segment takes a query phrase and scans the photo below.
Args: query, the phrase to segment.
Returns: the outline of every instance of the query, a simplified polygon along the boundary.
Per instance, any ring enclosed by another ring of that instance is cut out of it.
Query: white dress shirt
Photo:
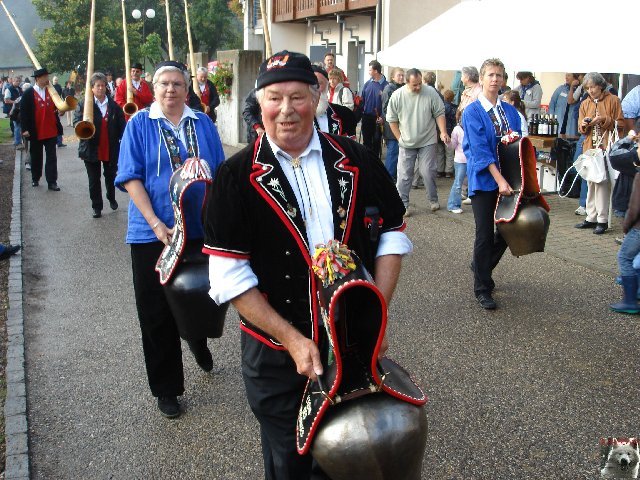
[[[316,245],[325,243],[334,238],[334,229],[331,199],[329,186],[322,156],[322,150],[317,131],[314,129],[310,143],[300,156],[300,167],[294,169],[291,162],[292,157],[281,149],[267,135],[266,137],[294,193],[307,227],[307,238],[310,254],[313,255]],[[249,260],[212,255],[209,259],[210,295],[217,304],[225,303],[259,284],[258,280],[250,265]],[[411,253],[413,247],[411,242],[403,232],[395,231],[382,233],[376,257],[392,254],[405,255]]]
[[[44,88],[41,87],[36,84],[34,84],[33,87],[35,92],[44,100],[46,97],[46,87]]]
[[[97,107],[100,109],[102,117],[104,118],[107,112],[108,98],[105,94],[104,102],[100,102],[97,98],[98,97],[94,97],[94,101]]]

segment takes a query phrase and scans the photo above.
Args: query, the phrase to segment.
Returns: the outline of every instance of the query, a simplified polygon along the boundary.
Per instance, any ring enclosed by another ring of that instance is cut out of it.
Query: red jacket
[[[138,109],[143,109],[149,106],[154,100],[153,95],[147,83],[141,79],[140,82],[140,88],[134,95],[134,102],[138,107]],[[127,103],[127,81],[122,81],[118,88],[117,86],[114,100],[121,108]]]

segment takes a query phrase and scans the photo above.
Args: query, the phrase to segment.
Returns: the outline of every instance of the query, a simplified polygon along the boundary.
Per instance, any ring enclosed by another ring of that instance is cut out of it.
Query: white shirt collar
[[[312,136],[308,145],[299,158],[303,158],[309,155],[313,151],[319,152],[322,157],[322,149],[318,135],[317,131],[314,127]],[[292,157],[286,152],[276,145],[274,141],[267,135],[266,137],[271,147],[273,152],[276,157],[281,156],[288,160],[292,160]]]
[[[33,89],[34,87],[35,92],[37,92],[39,96],[43,99],[45,98],[46,87],[43,88],[36,84],[33,84]]]
[[[104,101],[100,102],[94,95],[94,101],[97,106],[102,107],[106,106],[108,102],[108,96],[105,95]]]
[[[483,93],[478,94],[478,100],[479,100],[483,108],[488,112],[495,107],[492,105],[490,101],[485,97]],[[501,102],[499,97],[495,106],[501,105]]]
[[[168,119],[162,111],[158,103],[159,102],[153,102],[149,109],[149,118],[154,119],[164,119],[168,121]],[[182,116],[179,123],[180,124],[188,117],[197,120],[198,118],[194,112],[189,106],[185,104]]]

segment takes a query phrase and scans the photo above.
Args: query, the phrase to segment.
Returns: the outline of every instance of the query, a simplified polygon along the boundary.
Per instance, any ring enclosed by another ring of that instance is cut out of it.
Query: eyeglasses
[[[160,81],[155,84],[159,89],[166,90],[170,87],[174,89],[181,89],[186,87],[186,84],[183,82],[172,82]]]

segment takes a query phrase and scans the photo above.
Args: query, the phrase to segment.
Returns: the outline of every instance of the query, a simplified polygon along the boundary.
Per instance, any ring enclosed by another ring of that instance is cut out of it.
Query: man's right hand
[[[296,364],[297,372],[301,375],[308,377],[312,380],[317,380],[317,375],[323,374],[323,369],[319,351],[314,341],[305,337],[298,332],[293,339],[283,343]]]
[[[30,137],[30,133],[27,131],[23,132],[22,131],[22,136],[27,137],[27,138]]]

